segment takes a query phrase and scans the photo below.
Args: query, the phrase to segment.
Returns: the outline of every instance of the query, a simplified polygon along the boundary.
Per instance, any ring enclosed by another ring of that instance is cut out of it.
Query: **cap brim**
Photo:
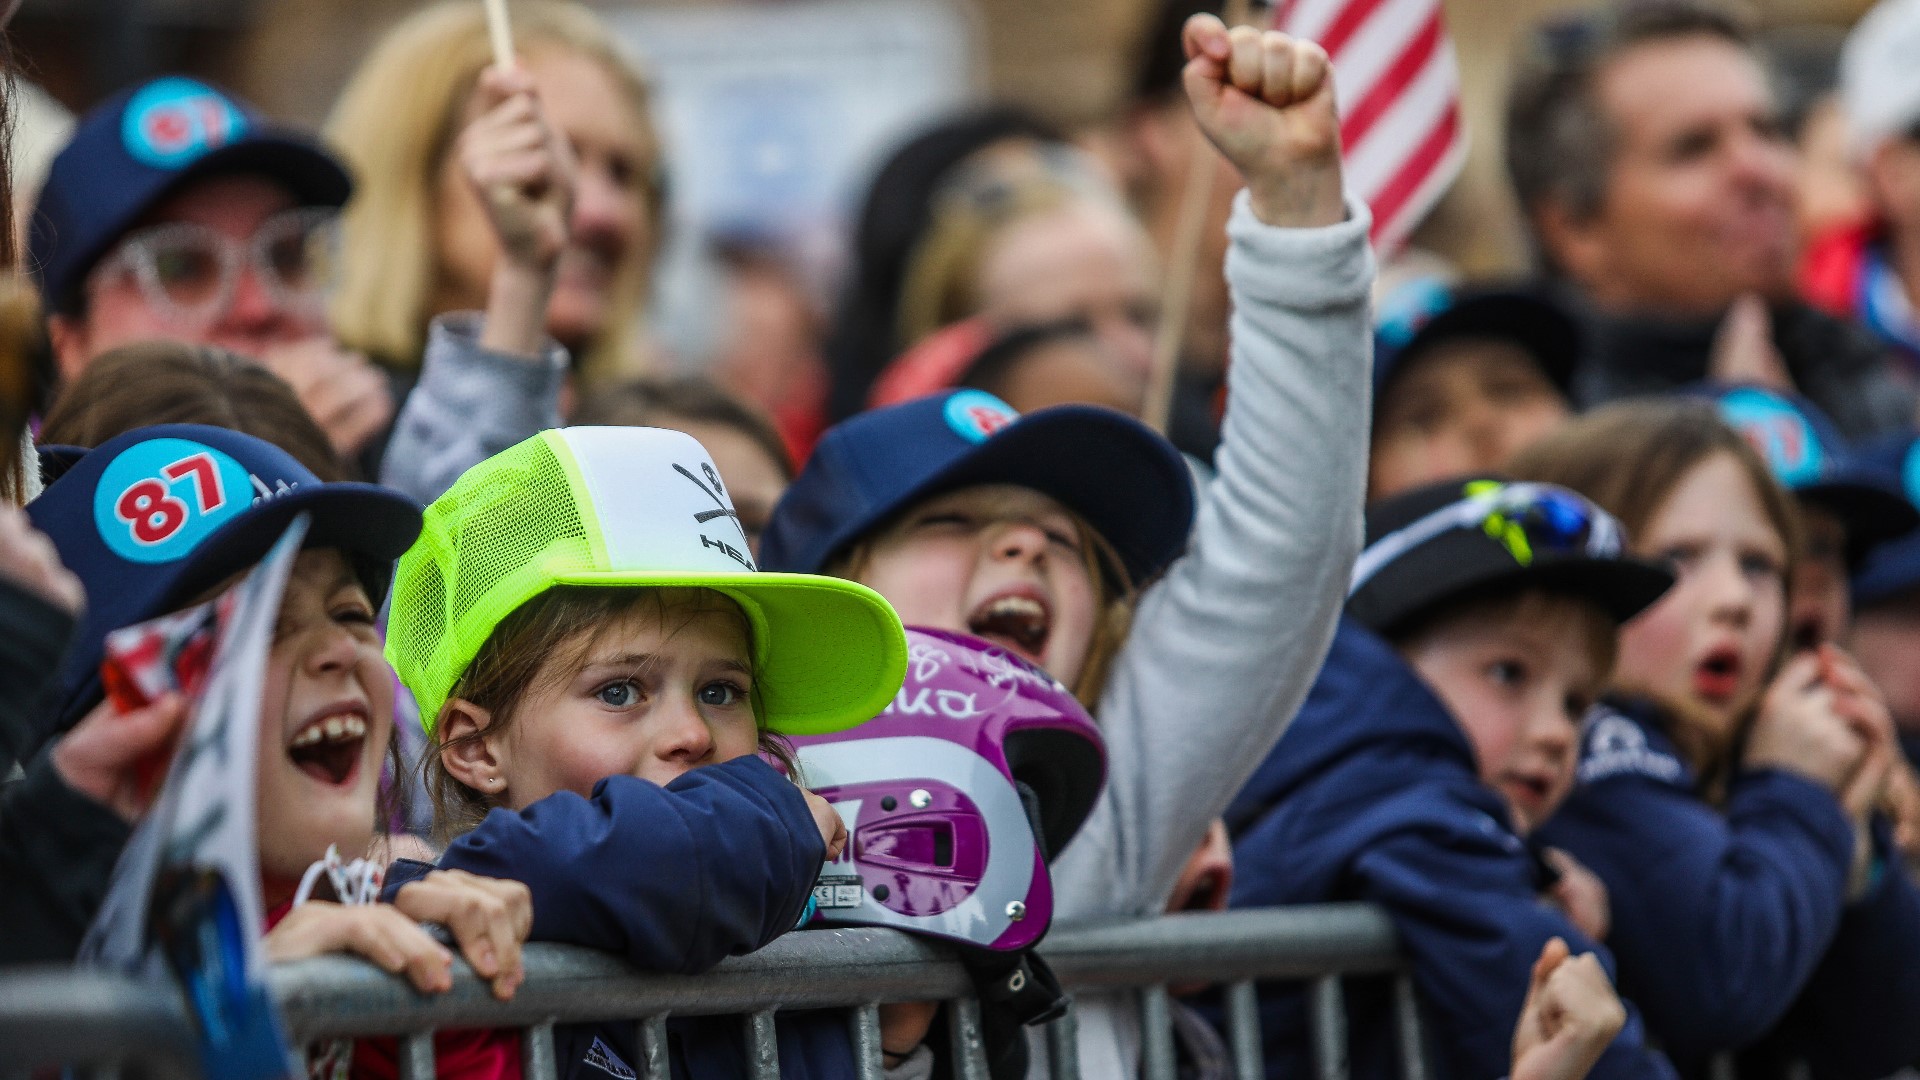
[[[1671,572],[1655,563],[1625,558],[1595,558],[1579,555],[1539,559],[1527,566],[1516,565],[1499,573],[1469,576],[1454,583],[1435,582],[1431,593],[1396,612],[1375,610],[1354,612],[1361,622],[1381,633],[1389,635],[1422,622],[1439,610],[1479,596],[1535,588],[1557,594],[1571,595],[1593,602],[1617,624],[1624,624],[1642,613],[1670,589],[1675,579]]]
[[[579,572],[554,578],[554,585],[697,587],[723,593],[740,605],[752,625],[756,655],[755,688],[768,729],[783,735],[822,735],[844,730],[873,718],[887,707],[903,683],[907,659],[906,640],[899,619],[888,602],[873,590],[852,581],[811,575],[758,572],[730,573]]]
[[[1134,587],[1142,585],[1184,552],[1195,512],[1191,472],[1177,450],[1133,418],[1113,410],[1091,406],[1056,406],[1020,417],[965,455],[895,500],[888,513],[897,512],[933,494],[978,484],[1009,483],[1038,490],[1083,517],[1119,555]]]
[[[183,571],[167,602],[177,605],[259,562],[300,512],[311,512],[311,522],[303,548],[338,548],[348,555],[357,557],[377,573],[362,571],[375,606],[382,603],[391,580],[392,563],[411,546],[421,530],[421,509],[412,499],[390,489],[370,484],[341,482],[287,492],[251,508],[210,535],[185,562]]]
[[[1573,397],[1573,379],[1581,345],[1580,328],[1572,317],[1550,302],[1530,293],[1509,290],[1463,296],[1454,306],[1434,317],[1398,351],[1399,360],[1384,381],[1392,382],[1407,358],[1438,343],[1461,337],[1485,337],[1514,343],[1526,352],[1537,368],[1564,397]]]
[[[1812,484],[1795,490],[1794,494],[1802,500],[1828,511],[1838,518],[1847,531],[1847,555],[1849,563],[1857,566],[1872,548],[1907,535],[1920,528],[1920,512],[1901,495],[1870,484],[1837,481]]]

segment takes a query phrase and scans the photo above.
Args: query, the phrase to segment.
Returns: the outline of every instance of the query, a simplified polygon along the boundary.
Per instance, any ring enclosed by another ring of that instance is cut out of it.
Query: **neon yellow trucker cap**
[[[824,734],[855,726],[883,711],[903,683],[907,648],[899,618],[885,599],[864,585],[823,576],[758,572],[721,477],[701,444],[683,432],[638,427],[578,427],[545,431],[476,465],[426,510],[420,537],[399,561],[393,585],[386,656],[416,699],[429,734],[453,687],[502,619],[553,585],[706,587],[734,599],[750,620],[761,714],[770,730],[787,735]]]

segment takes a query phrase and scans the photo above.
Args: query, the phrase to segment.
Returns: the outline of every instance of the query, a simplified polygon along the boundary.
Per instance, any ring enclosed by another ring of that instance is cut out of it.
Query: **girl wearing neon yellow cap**
[[[907,650],[898,618],[880,596],[850,581],[756,571],[727,491],[703,448],[684,433],[644,428],[575,428],[542,433],[474,467],[427,510],[421,539],[399,562],[387,649],[438,747],[426,764],[439,835],[451,843],[438,866],[525,882],[533,893],[533,940],[563,941],[616,951],[644,969],[691,973],[764,944],[800,921],[822,862],[838,855],[847,833],[830,805],[797,787],[755,752],[784,757],[781,735],[841,731],[880,712],[902,684]],[[783,1076],[843,1076],[855,1072],[843,1023],[783,1025]],[[696,1021],[676,1041],[691,1076],[745,1075],[737,1024],[708,1036]],[[635,1061],[631,1025],[579,1025],[559,1034],[562,1060]],[[423,867],[401,863],[388,888]]]

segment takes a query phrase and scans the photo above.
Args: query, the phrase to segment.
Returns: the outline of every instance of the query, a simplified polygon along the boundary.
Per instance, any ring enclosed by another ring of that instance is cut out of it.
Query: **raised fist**
[[[1245,178],[1255,215],[1268,224],[1287,227],[1319,227],[1343,220],[1338,116],[1330,61],[1319,45],[1274,31],[1242,26],[1229,29],[1216,16],[1201,13],[1188,19],[1182,35],[1188,61],[1182,79],[1202,131]]]

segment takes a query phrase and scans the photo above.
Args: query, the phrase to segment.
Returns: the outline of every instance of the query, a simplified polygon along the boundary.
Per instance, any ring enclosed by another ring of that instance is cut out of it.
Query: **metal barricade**
[[[450,992],[428,998],[359,959],[331,956],[275,967],[269,978],[296,1042],[350,1036],[397,1035],[402,1077],[432,1077],[435,1029],[519,1028],[529,1078],[554,1077],[554,1025],[589,1021],[634,1023],[640,1077],[667,1078],[666,1017],[738,1014],[752,1077],[773,1080],[779,1076],[774,1030],[775,1010],[845,1008],[861,1080],[883,1077],[878,1010],[883,1003],[946,1000],[957,1080],[986,1080],[987,1067],[972,979],[943,947],[890,930],[859,929],[798,932],[699,976],[642,974],[610,955],[573,947],[537,944],[526,951],[527,978],[511,1002],[500,1002],[461,964]],[[1173,1080],[1175,1059],[1168,983],[1222,985],[1228,1047],[1239,1078],[1264,1076],[1254,979],[1285,979],[1308,983],[1318,1077],[1345,1077],[1346,1035],[1340,980],[1347,975],[1393,975],[1405,1076],[1425,1080],[1417,1004],[1401,964],[1392,925],[1382,912],[1367,905],[1325,905],[1057,927],[1040,950],[1070,990],[1136,993],[1142,1022],[1143,1074],[1150,1080]],[[63,972],[0,977],[0,1072],[53,1064],[105,1066],[137,1062],[170,1079],[192,1058],[180,1003],[159,1001],[129,981],[95,973]],[[1055,1080],[1078,1078],[1072,1013],[1046,1033],[1050,1071]]]

